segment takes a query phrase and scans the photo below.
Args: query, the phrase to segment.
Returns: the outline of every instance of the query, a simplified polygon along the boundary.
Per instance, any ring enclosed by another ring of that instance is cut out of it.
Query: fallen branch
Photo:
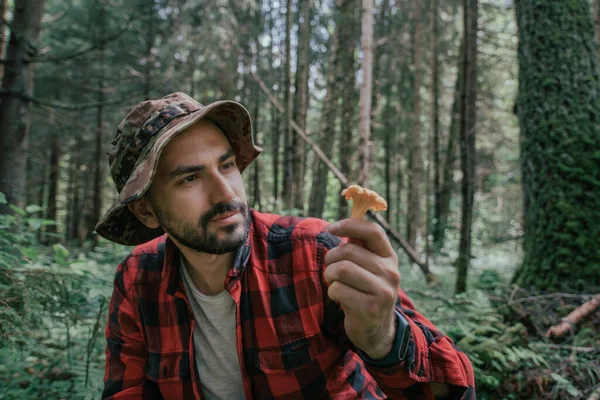
[[[509,300],[509,304],[513,304],[532,301],[537,301],[541,299],[546,299],[559,297],[564,298],[568,298],[585,299],[594,297],[596,295],[590,294],[581,294],[559,293],[555,293],[551,294],[525,297],[514,300],[512,300],[512,294]]]
[[[376,220],[386,231],[386,232],[396,240],[412,260],[420,267],[424,274],[428,283],[432,283],[437,281],[436,277],[429,269],[427,263],[422,260],[416,250],[409,245],[406,241],[381,215],[372,213],[369,210],[368,215]],[[310,145],[317,155],[328,167],[334,174],[340,182],[346,186],[349,186],[349,180],[334,164],[323,152],[318,145],[314,143],[298,125],[292,120],[289,121],[293,129],[306,143]],[[281,112],[285,109],[272,94],[262,79],[257,74],[254,70],[250,69],[251,74],[256,81],[267,96],[271,103]]]
[[[529,346],[532,347],[547,348],[561,350],[567,350],[575,352],[589,352],[600,351],[600,349],[595,347],[580,347],[576,346],[562,345],[542,343],[530,343]]]
[[[545,335],[548,337],[561,337],[572,331],[573,329],[580,321],[593,312],[600,306],[600,293],[585,303],[574,310],[565,317],[564,317],[560,323],[549,328]]]
[[[434,293],[427,292],[416,289],[407,288],[402,290],[411,295],[418,295],[423,297],[430,298],[442,301],[451,306],[458,304],[467,304],[472,305],[475,303],[468,299],[460,299],[448,298],[442,295]]]

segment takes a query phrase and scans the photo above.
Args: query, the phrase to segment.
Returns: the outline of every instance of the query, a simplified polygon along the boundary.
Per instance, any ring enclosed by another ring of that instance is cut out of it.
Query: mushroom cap
[[[350,185],[349,187],[343,190],[341,194],[345,197],[346,200],[351,200],[355,201],[359,199],[368,202],[368,209],[376,211],[380,211],[387,210],[387,204],[386,200],[375,192],[371,190],[362,187],[358,185]]]

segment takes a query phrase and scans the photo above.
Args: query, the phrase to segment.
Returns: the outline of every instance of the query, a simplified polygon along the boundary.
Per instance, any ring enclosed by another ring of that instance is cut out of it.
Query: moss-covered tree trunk
[[[585,0],[520,0],[515,3],[519,32],[519,55],[520,77],[517,107],[521,130],[521,165],[522,169],[525,213],[524,261],[515,278],[521,286],[533,286],[543,291],[566,290],[592,290],[592,286],[600,286],[600,117],[600,89],[594,40],[594,27],[589,3]]]

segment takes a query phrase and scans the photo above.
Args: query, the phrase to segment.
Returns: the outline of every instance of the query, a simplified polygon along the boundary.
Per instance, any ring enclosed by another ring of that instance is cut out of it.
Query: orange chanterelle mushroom
[[[378,211],[387,210],[387,202],[379,195],[375,192],[357,185],[351,185],[340,193],[345,197],[346,200],[353,200],[351,218],[361,219],[366,214],[368,210]]]

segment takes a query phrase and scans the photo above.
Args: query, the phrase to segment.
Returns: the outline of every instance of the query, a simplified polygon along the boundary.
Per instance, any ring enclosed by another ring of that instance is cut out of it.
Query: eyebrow
[[[205,169],[205,165],[178,165],[173,171],[169,173],[167,179],[170,180],[179,176],[187,174],[201,171]],[[234,149],[229,148],[225,153],[218,157],[218,163],[221,163],[235,155]]]

